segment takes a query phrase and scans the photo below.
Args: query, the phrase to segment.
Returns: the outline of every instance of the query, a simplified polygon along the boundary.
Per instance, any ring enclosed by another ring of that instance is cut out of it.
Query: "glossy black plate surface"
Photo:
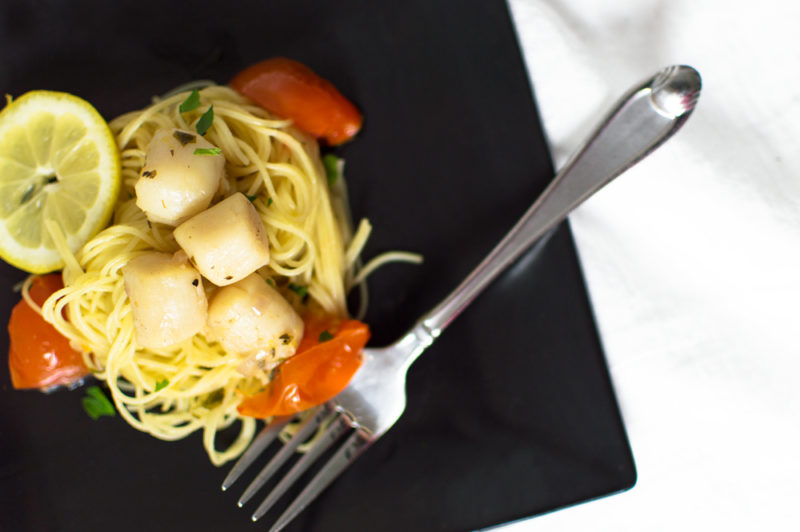
[[[552,177],[552,167],[506,5],[501,0],[460,2],[417,0],[396,3],[349,0],[326,3],[296,0],[232,2],[73,2],[5,0],[0,7],[0,91],[17,96],[30,89],[67,90],[92,101],[107,118],[147,104],[151,97],[189,80],[208,77],[222,83],[249,63],[278,54],[301,60],[332,81],[366,113],[365,127],[357,140],[344,148],[354,217],[368,216],[375,227],[365,258],[393,248],[422,252],[426,260],[423,266],[391,265],[372,276],[370,315],[374,346],[389,343],[460,282],[511,226]],[[408,409],[402,420],[293,524],[292,530],[440,531],[473,529],[532,515],[628,488],[635,482],[635,470],[600,346],[568,227],[563,225],[538,256],[530,253],[474,303],[413,367],[408,379]],[[0,531],[263,530],[234,504],[244,485],[223,494],[218,488],[228,468],[215,469],[207,460],[199,436],[168,444],[131,429],[119,418],[91,421],[81,408],[82,391],[46,394],[13,391],[4,362],[0,371]],[[4,265],[0,269],[0,322],[4,324],[17,297],[11,286],[25,275]],[[4,333],[0,353],[8,350]]]

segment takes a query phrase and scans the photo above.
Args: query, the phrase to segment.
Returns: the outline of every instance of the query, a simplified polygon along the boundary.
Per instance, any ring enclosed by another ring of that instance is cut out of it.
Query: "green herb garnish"
[[[162,379],[162,380],[156,382],[155,385],[155,390],[153,391],[157,392],[167,387],[169,383],[170,382],[166,379]]]
[[[115,416],[116,412],[113,405],[98,386],[91,386],[87,388],[87,395],[82,399],[82,403],[85,410],[90,417],[95,420],[103,416]]]
[[[210,128],[214,118],[213,105],[201,116],[196,125],[196,130],[198,134],[202,136],[205,135],[209,128]]]
[[[246,195],[247,199],[252,203],[256,200],[258,196],[256,195]]]
[[[221,149],[217,147],[213,148],[198,148],[194,150],[193,155],[217,155],[221,154]]]
[[[273,202],[273,201],[272,197],[268,197],[267,202],[267,206],[270,206]]]
[[[324,166],[329,186],[333,186],[337,181],[341,173],[341,163],[343,160],[335,155],[331,154],[327,154],[321,158]]]
[[[275,287],[275,283],[273,279],[269,278],[266,278],[266,282],[272,287],[274,288]]]
[[[327,330],[323,330],[319,335],[318,340],[320,343],[328,341],[334,338],[334,335],[328,331]]]
[[[178,110],[182,113],[191,111],[199,107],[200,103],[199,91],[195,88],[188,97],[180,105]]]
[[[308,295],[308,288],[302,285],[298,285],[294,283],[289,283],[288,288],[294,292],[303,299]]]
[[[212,392],[208,394],[208,395],[203,401],[204,404],[208,406],[214,406],[222,402],[224,398],[224,391],[221,389],[217,389]]]

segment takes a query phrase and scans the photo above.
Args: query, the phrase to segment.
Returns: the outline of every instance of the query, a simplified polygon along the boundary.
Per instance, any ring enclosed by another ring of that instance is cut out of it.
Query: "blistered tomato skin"
[[[9,368],[13,386],[18,389],[40,389],[45,390],[58,386],[68,386],[76,383],[90,373],[83,363],[82,354],[71,347],[68,340],[46,321],[23,299],[16,305],[12,311],[8,326],[10,340],[9,357]],[[61,276],[56,274],[35,277],[30,288],[30,296],[39,306],[53,293],[63,287]]]
[[[330,400],[345,388],[362,363],[362,351],[370,336],[367,324],[354,320],[327,319],[306,322],[304,335],[296,354],[278,367],[274,378],[265,391],[244,399],[238,408],[241,415],[260,418],[295,414]]]
[[[296,126],[332,146],[341,144],[353,138],[361,128],[363,117],[359,110],[328,81],[319,76],[306,66],[294,60],[279,57],[266,60],[247,68],[238,74],[229,83],[236,91],[253,100],[261,106],[280,117],[292,120]]]

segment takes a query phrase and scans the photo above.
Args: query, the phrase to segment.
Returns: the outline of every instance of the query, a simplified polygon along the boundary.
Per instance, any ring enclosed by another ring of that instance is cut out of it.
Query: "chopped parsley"
[[[322,162],[324,166],[329,186],[333,186],[337,181],[341,173],[343,162],[341,158],[329,153],[322,157]]]
[[[82,404],[85,410],[90,417],[95,420],[103,416],[115,416],[116,412],[114,406],[99,387],[95,385],[87,388],[87,394],[82,400]]]
[[[155,390],[153,391],[157,392],[167,387],[169,383],[168,379],[164,379],[157,381],[155,384]]]
[[[273,202],[273,201],[272,197],[268,197],[267,202],[267,206],[270,206]]]
[[[207,395],[203,401],[204,404],[208,406],[215,406],[220,403],[221,403],[224,398],[224,390],[220,389],[217,389]]]
[[[334,338],[334,335],[328,331],[327,330],[323,330],[319,335],[318,340],[320,343],[328,341]]]
[[[256,200],[258,196],[256,195],[246,195],[247,199],[252,203]]]
[[[269,278],[266,278],[266,282],[272,287],[274,288],[275,287],[275,283],[273,279]]]
[[[287,333],[283,333],[279,338],[282,342],[283,345],[288,345],[291,340],[291,336]]]
[[[212,148],[198,148],[194,150],[193,155],[217,155],[221,154],[221,149],[217,147]]]
[[[294,283],[289,283],[288,288],[294,292],[303,299],[308,295],[308,288],[302,285],[298,285]]]
[[[200,103],[199,91],[195,88],[188,97],[181,103],[178,110],[182,113],[191,111],[199,107]]]
[[[206,134],[212,123],[214,118],[213,105],[211,105],[207,111],[201,116],[197,123],[195,128],[198,134],[202,136]]]

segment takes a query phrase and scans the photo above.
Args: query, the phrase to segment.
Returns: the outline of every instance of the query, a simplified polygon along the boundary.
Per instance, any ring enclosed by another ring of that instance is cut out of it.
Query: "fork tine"
[[[343,414],[333,413],[329,419],[334,419],[318,442],[313,445],[294,465],[274,488],[255,511],[252,516],[254,522],[267,513],[274,504],[297,479],[339,438],[350,426]]]
[[[240,477],[243,472],[247,470],[252,463],[274,440],[283,428],[292,418],[292,416],[275,417],[259,434],[251,443],[248,448],[235,464],[222,483],[222,490],[225,491]]]
[[[373,440],[360,430],[356,430],[346,441],[309,483],[278,519],[272,527],[269,532],[278,532],[286,526],[301,512],[345,469],[365,450],[370,446]]]
[[[298,430],[292,437],[273,457],[250,484],[240,498],[237,506],[242,507],[269,479],[291,456],[299,445],[308,439],[313,432],[318,427],[329,411],[328,406],[322,405],[312,410],[310,414],[302,424]]]

